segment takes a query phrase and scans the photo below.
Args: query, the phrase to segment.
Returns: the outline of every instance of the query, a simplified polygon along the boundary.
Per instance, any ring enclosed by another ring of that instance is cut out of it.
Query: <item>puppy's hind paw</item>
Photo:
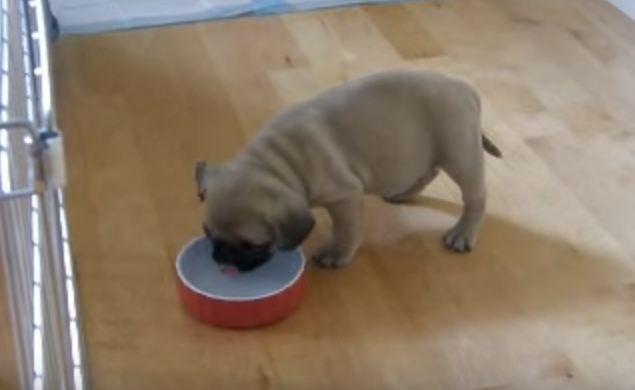
[[[461,253],[471,252],[471,250],[475,247],[476,241],[476,235],[457,225],[444,234],[443,241],[446,248],[454,252]]]

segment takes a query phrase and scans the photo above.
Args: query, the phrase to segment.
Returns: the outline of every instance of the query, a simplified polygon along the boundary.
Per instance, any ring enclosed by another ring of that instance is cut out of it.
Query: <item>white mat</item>
[[[386,3],[392,0],[50,0],[52,9],[60,24],[62,35],[77,34],[85,34],[187,22],[194,21],[227,18],[250,14],[258,15],[287,12],[366,3]]]
[[[94,33],[195,21],[228,18],[244,15],[260,15],[368,3],[387,3],[401,0],[50,0],[53,11],[61,26],[62,35]],[[607,0],[631,18],[635,18],[635,0]]]

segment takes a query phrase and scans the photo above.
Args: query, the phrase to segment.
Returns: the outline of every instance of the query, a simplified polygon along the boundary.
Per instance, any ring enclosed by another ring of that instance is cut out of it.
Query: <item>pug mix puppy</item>
[[[195,169],[199,195],[204,202],[203,225],[206,234],[213,243],[213,259],[222,264],[229,264],[244,272],[254,269],[268,260],[274,251],[295,248],[308,236],[315,224],[310,208],[318,206],[326,208],[333,222],[333,238],[313,256],[323,267],[343,267],[350,263],[361,242],[362,206],[364,194],[375,194],[392,203],[402,203],[416,196],[443,170],[461,188],[464,207],[460,219],[443,237],[444,246],[455,252],[468,252],[474,247],[486,204],[484,150],[497,157],[502,156],[497,147],[483,135],[481,124],[481,104],[477,92],[466,83],[431,71],[388,71],[352,81],[322,93],[309,100],[289,107],[268,122],[241,153],[222,166],[209,166],[200,161]]]

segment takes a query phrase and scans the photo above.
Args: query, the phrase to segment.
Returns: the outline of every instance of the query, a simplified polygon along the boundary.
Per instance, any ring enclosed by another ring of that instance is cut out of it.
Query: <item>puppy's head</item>
[[[233,266],[242,272],[253,270],[268,261],[276,250],[286,250],[298,247],[310,233],[315,222],[305,202],[296,194],[290,191],[281,183],[263,171],[239,168],[234,166],[211,167],[202,162],[196,165],[196,179],[199,197],[204,204],[203,217],[203,229],[213,245],[213,259],[220,264]]]

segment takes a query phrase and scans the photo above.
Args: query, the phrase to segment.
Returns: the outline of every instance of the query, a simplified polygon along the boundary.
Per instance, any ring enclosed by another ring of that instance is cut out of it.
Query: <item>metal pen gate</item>
[[[84,389],[87,384],[84,350],[76,298],[75,284],[62,186],[65,182],[64,159],[61,133],[57,130],[50,64],[50,37],[48,5],[44,0],[1,0],[0,28],[0,256],[10,314],[16,363],[20,387],[26,389]]]

